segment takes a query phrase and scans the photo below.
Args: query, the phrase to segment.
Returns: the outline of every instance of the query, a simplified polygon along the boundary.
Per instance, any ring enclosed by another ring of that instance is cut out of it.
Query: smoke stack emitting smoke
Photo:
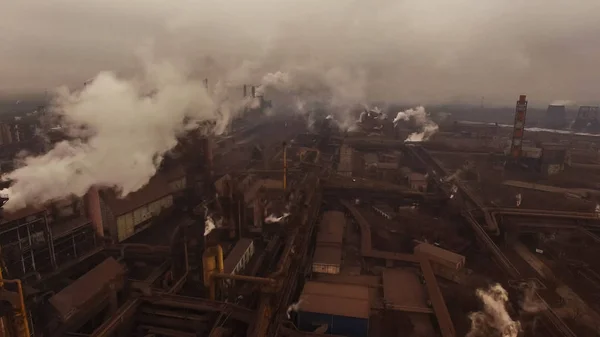
[[[421,131],[410,134],[405,141],[419,142],[428,140],[433,134],[437,132],[439,128],[437,124],[429,117],[425,110],[424,106],[420,106],[414,109],[409,109],[398,113],[393,122],[395,126],[401,121],[408,121],[412,118]]]
[[[81,197],[93,186],[115,188],[122,197],[143,187],[155,173],[164,155],[177,144],[177,137],[200,127],[202,121],[215,121],[214,127],[206,132],[223,133],[232,119],[247,107],[255,107],[257,101],[252,97],[235,97],[229,92],[250,80],[246,74],[229,74],[215,82],[214,88],[209,93],[206,79],[191,80],[169,63],[154,64],[146,63],[144,80],[127,80],[119,78],[112,72],[102,72],[78,91],[59,90],[53,109],[62,120],[62,129],[75,140],[58,143],[46,154],[25,158],[19,168],[1,177],[12,182],[11,187],[0,192],[10,197],[3,209],[12,211],[29,206],[37,206],[74,195]],[[341,127],[347,128],[357,122],[350,112],[356,106],[365,102],[364,79],[360,71],[355,71],[312,64],[308,66],[295,66],[283,71],[272,72],[262,76],[256,94],[264,95],[266,91],[275,100],[274,109],[281,113],[297,113],[309,116],[313,114],[310,105],[320,104],[332,112]]]

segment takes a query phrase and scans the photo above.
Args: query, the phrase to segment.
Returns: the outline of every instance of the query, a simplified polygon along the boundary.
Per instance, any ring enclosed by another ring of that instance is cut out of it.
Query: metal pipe
[[[236,280],[249,282],[261,284],[272,285],[276,283],[276,280],[271,278],[267,278],[251,276],[244,275],[230,274],[221,273],[217,273],[210,276],[213,278],[226,279],[232,280]]]

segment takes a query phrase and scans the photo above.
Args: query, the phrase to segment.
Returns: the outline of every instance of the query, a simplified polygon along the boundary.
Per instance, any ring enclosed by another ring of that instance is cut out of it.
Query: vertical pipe
[[[247,86],[245,83],[243,86],[243,96],[244,98],[247,97]]]
[[[256,96],[256,88],[255,86],[251,86],[251,94],[254,99]]]
[[[286,142],[284,141],[282,145],[283,145],[283,190],[286,190],[287,186],[287,155]]]
[[[16,230],[17,230],[17,235],[19,242],[19,254],[21,258],[21,263],[23,274],[26,274],[25,264],[23,255],[22,250],[23,252],[22,242],[20,234],[20,226],[18,226]]]
[[[35,258],[33,250],[33,244],[31,236],[31,232],[29,226],[30,225],[29,222],[26,226],[28,238],[29,247],[31,260],[31,264],[33,271],[37,271],[36,269]]]
[[[53,237],[52,233],[48,225],[48,221],[47,216],[48,215],[44,214],[44,222],[45,228],[46,238],[48,245],[51,262],[51,265],[54,271],[55,269],[56,271],[57,267],[56,258]]]

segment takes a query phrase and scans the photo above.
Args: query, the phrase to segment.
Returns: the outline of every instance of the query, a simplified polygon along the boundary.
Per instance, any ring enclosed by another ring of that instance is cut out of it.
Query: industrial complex
[[[341,130],[326,116],[310,129],[302,117],[263,113],[272,106],[251,86],[244,86],[244,94],[261,102],[232,123],[223,135],[190,132],[162,160],[151,180],[143,187],[122,197],[116,189],[93,185],[84,195],[3,212],[0,222],[0,336],[15,337],[182,337],[287,336],[414,337],[496,336],[583,337],[600,335],[600,176],[600,139],[593,133],[598,126],[598,107],[581,107],[573,123],[569,123],[565,106],[549,105],[544,129],[530,130],[527,123],[528,96],[515,96],[514,124],[508,126],[451,120],[438,121],[416,109],[389,116],[376,109],[362,111],[353,129]],[[64,137],[56,127],[25,121],[0,123],[0,145],[3,173],[13,169],[17,149],[28,148],[31,153],[41,153]],[[54,136],[41,138],[36,128]]]

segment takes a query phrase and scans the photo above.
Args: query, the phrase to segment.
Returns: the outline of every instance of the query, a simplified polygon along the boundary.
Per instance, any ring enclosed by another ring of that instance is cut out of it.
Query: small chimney
[[[247,95],[247,85],[244,84],[243,87],[243,97],[245,98]]]
[[[253,98],[257,97],[256,96],[256,88],[257,87],[253,86],[251,88],[251,93]]]

